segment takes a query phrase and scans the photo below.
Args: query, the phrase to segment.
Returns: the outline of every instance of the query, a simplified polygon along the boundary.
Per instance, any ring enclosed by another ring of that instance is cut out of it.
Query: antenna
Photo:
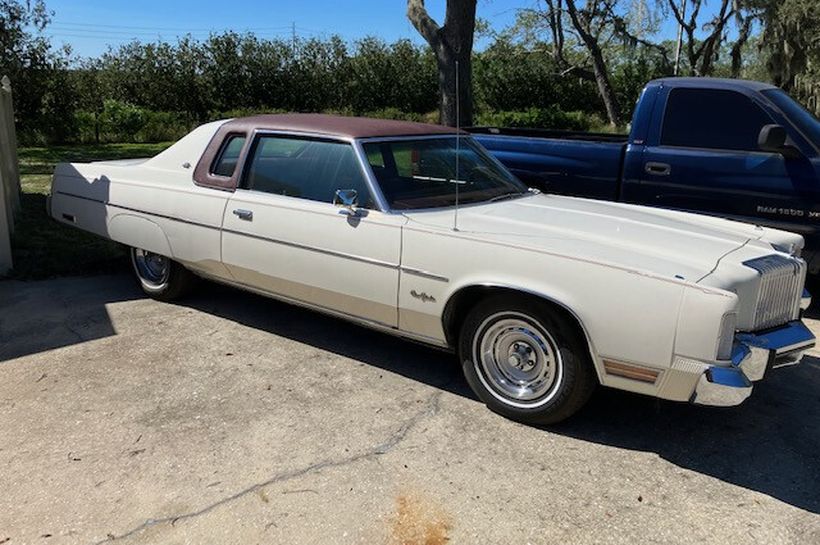
[[[459,61],[455,60],[455,67],[456,76],[455,85],[456,96],[455,100],[456,112],[456,145],[455,168],[455,201],[454,218],[453,231],[458,231],[459,188],[461,182],[459,169],[460,153],[460,101],[459,82],[460,78]]]

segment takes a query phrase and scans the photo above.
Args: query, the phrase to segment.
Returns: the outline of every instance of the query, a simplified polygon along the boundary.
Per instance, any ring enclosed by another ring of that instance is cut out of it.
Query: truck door
[[[642,156],[640,172],[624,185],[623,199],[629,202],[706,213],[784,228],[807,235],[815,230],[807,224],[820,222],[809,217],[819,214],[820,184],[811,158],[803,155],[786,158],[783,154],[760,151],[757,140],[761,127],[770,124],[785,124],[749,96],[734,90],[676,87],[669,90],[665,108],[661,99],[653,115],[653,127]]]

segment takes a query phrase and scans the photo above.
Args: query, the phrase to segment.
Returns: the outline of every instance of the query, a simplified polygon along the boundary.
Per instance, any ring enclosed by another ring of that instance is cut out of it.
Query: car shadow
[[[550,431],[590,442],[656,454],[663,459],[684,469],[704,474],[741,487],[760,492],[804,510],[820,514],[820,382],[820,359],[807,355],[799,366],[774,370],[761,382],[756,385],[752,396],[740,406],[729,408],[704,407],[666,401],[600,387],[587,406],[572,419]]]
[[[582,411],[567,422],[544,430],[585,441],[655,454],[680,467],[763,493],[805,510],[820,514],[820,358],[807,357],[801,365],[774,371],[756,386],[754,395],[741,406],[732,408],[710,408],[665,401],[601,387]],[[222,286],[208,284],[199,294],[185,301],[185,305],[261,330],[326,350],[468,398],[476,399],[462,377],[455,357],[451,354],[373,331],[321,314]]]
[[[108,275],[92,277],[73,277],[31,282],[8,280],[0,281],[0,364],[9,360],[50,350],[117,335],[105,305],[145,297],[128,275]]]
[[[693,471],[764,494],[813,513],[820,513],[820,358],[806,357],[801,365],[777,370],[756,386],[754,394],[741,407],[722,409],[700,407],[600,388],[581,412],[561,425],[544,429],[544,433],[554,433],[593,443],[651,453],[683,469]],[[459,396],[475,399],[463,378],[454,355],[380,333],[330,317],[234,289],[207,283],[199,292],[179,303],[256,329],[326,350]],[[59,347],[116,335],[105,305],[144,297],[129,277],[121,275],[30,283],[11,281],[0,283],[0,361]]]
[[[179,304],[233,321],[240,324],[293,340],[352,359],[461,396],[474,397],[462,378],[461,371],[452,353],[409,341],[297,306],[284,303],[237,289],[209,282],[203,282],[203,286]]]

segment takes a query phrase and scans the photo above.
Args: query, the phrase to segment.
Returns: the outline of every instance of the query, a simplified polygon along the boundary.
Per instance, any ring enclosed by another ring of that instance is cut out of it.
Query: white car
[[[804,288],[806,266],[799,256],[804,241],[799,235],[720,219],[658,209],[542,194],[528,189],[470,138],[448,127],[402,122],[303,114],[239,118],[203,125],[153,159],[57,165],[49,203],[52,218],[129,246],[134,270],[146,294],[165,301],[182,295],[196,275],[323,311],[358,323],[457,352],[470,387],[492,409],[510,418],[533,423],[555,423],[579,410],[597,384],[673,400],[724,406],[740,404],[770,369],[796,363],[816,339],[799,319],[809,300]]]

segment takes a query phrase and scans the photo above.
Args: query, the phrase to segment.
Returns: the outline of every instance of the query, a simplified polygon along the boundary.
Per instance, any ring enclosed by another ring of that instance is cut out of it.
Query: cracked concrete
[[[725,410],[704,409],[609,391],[597,392],[588,408],[565,426],[544,430],[514,424],[489,412],[469,394],[452,356],[248,294],[206,284],[203,292],[176,306],[144,299],[128,277],[115,276],[28,283],[0,283],[0,544],[296,543],[408,543],[407,536],[444,536],[451,543],[820,543],[820,358],[772,375],[741,408]]]
[[[98,545],[107,542],[127,539],[153,526],[164,524],[175,525],[179,522],[204,515],[224,505],[271,485],[298,478],[323,469],[337,468],[376,456],[386,454],[396,447],[422,419],[434,415],[438,409],[438,401],[442,392],[433,392],[425,403],[426,407],[401,425],[399,429],[384,441],[361,453],[339,459],[330,459],[314,463],[304,468],[275,475],[262,482],[257,483],[208,505],[196,511],[169,516],[161,519],[149,519],[138,526],[120,535],[109,534],[105,539],[97,542]]]

